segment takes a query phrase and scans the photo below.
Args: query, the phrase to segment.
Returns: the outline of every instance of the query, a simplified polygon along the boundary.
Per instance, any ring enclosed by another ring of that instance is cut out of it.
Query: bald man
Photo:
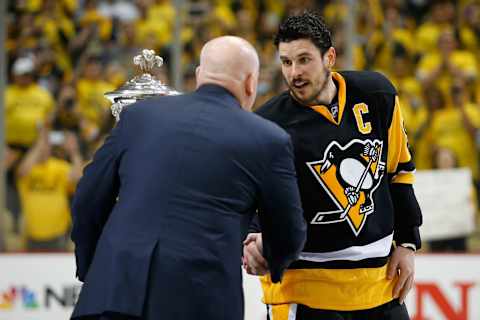
[[[84,284],[72,319],[242,320],[244,312],[241,263],[242,245],[250,221],[259,207],[265,213],[259,217],[263,234],[263,250],[273,281],[279,281],[285,268],[298,256],[304,244],[306,227],[303,219],[293,160],[290,137],[276,125],[249,112],[255,99],[259,68],[259,60],[255,49],[244,39],[228,36],[210,40],[201,51],[200,64],[196,71],[197,90],[189,94],[154,98],[131,105],[122,114],[121,120],[85,170],[74,197],[72,238],[76,247],[77,276]]]

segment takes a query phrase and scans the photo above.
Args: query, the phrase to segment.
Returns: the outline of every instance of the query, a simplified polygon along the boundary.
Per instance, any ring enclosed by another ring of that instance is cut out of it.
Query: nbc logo
[[[77,300],[81,287],[78,285],[67,285],[54,288],[48,285],[38,289],[32,290],[23,285],[21,286],[15,286],[13,285],[8,288],[3,290],[0,287],[0,313],[5,310],[5,312],[22,309],[25,310],[38,310],[42,308],[49,309],[53,307],[56,308],[70,308],[74,306]]]
[[[13,308],[19,300],[21,304],[25,309],[35,309],[39,307],[37,296],[34,292],[30,290],[25,287],[18,288],[18,287],[11,286],[10,288],[2,292],[0,290],[0,310],[8,310]]]

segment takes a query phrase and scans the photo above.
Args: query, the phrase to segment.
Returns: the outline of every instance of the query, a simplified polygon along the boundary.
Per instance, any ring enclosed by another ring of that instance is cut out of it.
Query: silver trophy
[[[105,93],[105,96],[112,102],[111,111],[113,116],[119,121],[121,112],[123,108],[139,100],[141,100],[156,96],[178,95],[182,93],[170,88],[152,75],[152,70],[156,67],[161,67],[163,64],[163,59],[159,56],[155,54],[154,50],[143,49],[141,54],[134,57],[133,63],[141,68],[142,74],[128,81],[118,89],[115,91]]]

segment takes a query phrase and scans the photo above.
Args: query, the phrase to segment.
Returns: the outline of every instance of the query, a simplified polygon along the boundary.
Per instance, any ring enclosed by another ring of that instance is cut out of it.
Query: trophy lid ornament
[[[115,91],[105,93],[105,95],[112,103],[111,110],[114,117],[119,121],[121,112],[123,108],[137,101],[157,96],[177,95],[182,94],[164,84],[153,75],[152,72],[156,67],[161,67],[163,64],[163,59],[159,56],[155,54],[154,50],[143,49],[141,54],[134,57],[132,62],[139,67],[143,74],[136,76],[127,82]]]

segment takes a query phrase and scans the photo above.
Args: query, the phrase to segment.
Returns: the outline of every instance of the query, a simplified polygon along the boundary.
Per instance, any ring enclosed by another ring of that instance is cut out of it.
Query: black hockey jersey
[[[389,187],[393,183],[413,184],[414,167],[407,146],[407,139],[395,89],[387,79],[379,73],[352,71],[332,74],[338,89],[338,114],[334,117],[329,106],[302,106],[287,91],[272,99],[258,110],[257,114],[278,124],[290,134],[294,146],[297,175],[305,218],[308,224],[307,243],[299,259],[287,270],[281,283],[272,285],[267,276],[263,278],[265,303],[272,304],[296,302],[320,309],[355,310],[371,308],[392,300],[393,281],[386,280],[386,266],[393,242],[394,224],[394,211]]]

